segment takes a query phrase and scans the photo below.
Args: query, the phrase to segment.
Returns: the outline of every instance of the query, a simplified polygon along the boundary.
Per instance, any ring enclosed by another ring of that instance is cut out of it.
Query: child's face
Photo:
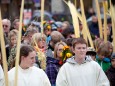
[[[105,56],[100,54],[101,55],[98,55],[101,60],[102,60],[106,57]]]
[[[11,45],[14,46],[17,44],[17,36],[12,36],[10,42],[11,40]]]
[[[45,35],[47,36],[51,34],[51,30],[46,29],[44,32]]]
[[[113,59],[111,60],[112,66],[114,69],[115,67],[115,59]]]
[[[27,38],[30,42],[34,33],[28,33]]]
[[[74,55],[78,57],[76,58],[84,59],[86,55],[87,49],[87,48],[86,44],[82,44],[78,43],[80,44],[76,44],[75,49],[74,47],[73,52],[76,54]]]

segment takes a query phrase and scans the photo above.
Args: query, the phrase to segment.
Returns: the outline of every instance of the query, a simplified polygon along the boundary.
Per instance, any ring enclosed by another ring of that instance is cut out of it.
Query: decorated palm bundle
[[[62,53],[60,53],[62,58],[60,62],[60,64],[63,64],[65,62],[67,62],[65,61],[73,55],[69,47],[70,46],[64,46],[63,49]]]
[[[36,46],[34,46],[34,48],[37,52],[36,51],[38,58],[38,59],[40,62],[40,66],[44,71],[46,68],[46,57],[44,53],[44,51],[42,51]]]

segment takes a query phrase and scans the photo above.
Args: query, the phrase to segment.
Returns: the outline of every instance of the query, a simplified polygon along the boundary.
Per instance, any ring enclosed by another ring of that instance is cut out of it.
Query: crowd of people
[[[95,13],[89,13],[88,17],[92,15],[92,21],[88,24],[92,39],[93,39],[94,47],[89,47],[89,45],[83,37],[83,35],[82,31],[83,27],[82,22],[79,21],[80,31],[80,37],[78,38],[75,37],[74,30],[73,28],[68,21],[65,21],[60,24],[55,23],[57,22],[48,21],[44,21],[43,26],[43,33],[41,33],[42,28],[41,30],[40,26],[39,26],[34,23],[30,23],[27,27],[23,26],[22,29],[22,36],[20,48],[20,59],[18,69],[18,86],[115,86],[115,52],[113,52],[113,48],[112,39],[113,38],[112,33],[111,19],[108,19],[107,32],[107,42],[103,42],[105,41],[99,37],[99,33],[98,20],[96,15],[95,17]],[[2,22],[4,34],[6,49],[7,62],[8,70],[8,74],[9,86],[14,86],[15,78],[15,63],[16,59],[17,43],[19,28],[19,19],[15,19],[12,23],[9,19],[3,19]],[[5,86],[4,77],[2,58],[3,56],[1,53],[1,49],[0,51],[0,86]],[[2,45],[1,48],[2,50]]]

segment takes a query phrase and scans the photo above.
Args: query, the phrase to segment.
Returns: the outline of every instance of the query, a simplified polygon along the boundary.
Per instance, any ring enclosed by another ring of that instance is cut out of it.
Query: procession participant
[[[109,83],[109,82],[105,74],[102,69],[98,64],[99,63],[97,63],[90,58],[86,56],[87,49],[87,45],[86,41],[82,38],[77,38],[73,40],[72,44],[73,48],[73,52],[75,53],[75,56],[74,56],[67,60],[67,61],[61,68],[58,74],[56,82],[56,86],[110,86]]]
[[[9,57],[12,49],[16,47],[17,43],[18,34],[18,30],[11,30],[8,34],[9,43],[8,44],[6,47],[6,49],[7,61],[9,58],[7,57]],[[16,52],[15,51],[15,53],[16,53]]]
[[[111,54],[113,50],[112,51],[112,46],[110,46],[110,43],[109,45],[107,41],[106,43],[104,43],[100,44],[99,49],[98,47],[96,58],[96,62],[100,65],[104,72],[105,72],[109,69],[111,64],[110,59]]]
[[[94,60],[95,62],[96,58],[96,52],[94,48],[90,47],[89,48],[88,46],[86,55],[91,56],[92,60]]]
[[[33,48],[34,46],[34,48],[36,52],[36,61],[35,65],[40,68],[44,70],[46,69],[46,60],[47,46],[46,39],[46,35],[41,33],[35,33],[32,37],[31,44]]]
[[[92,36],[93,38],[94,36],[94,40],[95,39],[99,37],[99,33],[98,20],[97,16],[93,15],[92,18],[91,24],[89,26],[89,30]]]
[[[19,30],[19,19],[15,19],[13,22],[13,29],[15,29]]]
[[[32,65],[35,63],[35,59],[36,53],[32,47],[28,45],[22,45],[20,49],[20,59],[18,69],[18,80],[17,78],[18,82],[18,86],[51,86],[49,80],[47,76],[43,70],[38,68]],[[8,72],[9,80],[9,86],[14,86],[15,74],[16,69],[15,67],[13,68]]]
[[[27,29],[23,37],[22,42],[24,44],[29,44],[30,46],[32,38],[32,37],[35,33],[39,32],[34,28],[30,28],[32,29]]]
[[[2,22],[3,26],[3,30],[4,32],[6,37],[8,37],[8,34],[10,30],[11,24],[10,20],[6,19],[3,19]]]
[[[3,70],[1,66],[1,63],[0,66],[0,86],[4,86],[4,75]]]
[[[50,23],[46,22],[45,20],[43,26],[44,30],[44,34],[48,37],[47,38],[46,42],[47,41],[48,44],[51,39],[51,36],[50,35],[52,31],[52,27],[51,27]]]
[[[107,70],[106,74],[110,82],[110,84],[111,86],[115,86],[115,53],[113,53],[111,57],[111,67]]]
[[[62,31],[68,28],[70,28],[70,23],[67,21],[65,21],[63,22],[61,27]]]
[[[64,38],[62,34],[60,32],[56,31],[52,31],[50,37],[51,35],[51,40],[50,40],[48,45],[47,56],[50,57],[54,57],[54,48],[56,43],[64,40]]]
[[[62,58],[61,54],[65,45],[66,46],[68,45],[64,42],[59,42],[57,43],[56,44],[54,50],[54,58],[50,57],[45,58],[47,59],[46,63],[47,61],[46,72],[46,73],[50,81],[52,86],[56,86],[56,78],[59,70],[62,64],[60,64],[60,62]]]
[[[4,86],[4,75],[3,70],[1,66],[1,62],[0,65],[0,86]],[[1,46],[0,49],[0,62],[2,59],[1,50]]]
[[[10,30],[11,26],[11,24],[10,20],[6,19],[3,19],[2,22],[3,29],[4,33],[5,43],[5,45],[8,45],[9,41],[8,38],[8,34]]]

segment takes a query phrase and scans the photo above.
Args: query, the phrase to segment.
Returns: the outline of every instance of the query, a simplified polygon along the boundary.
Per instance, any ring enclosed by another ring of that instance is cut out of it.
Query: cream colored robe
[[[105,74],[100,66],[94,61],[85,61],[83,64],[79,65],[78,62],[77,64],[73,58],[70,58],[61,68],[58,74],[56,82],[56,86],[110,86],[109,83],[109,82]]]
[[[34,67],[30,67],[30,68],[25,70],[23,69],[19,66],[18,73],[18,86],[51,86],[49,80],[47,76],[43,70],[33,66]],[[14,86],[15,72],[15,67],[8,72],[9,80],[9,86]]]
[[[3,70],[0,64],[0,86],[4,86],[4,75]]]

